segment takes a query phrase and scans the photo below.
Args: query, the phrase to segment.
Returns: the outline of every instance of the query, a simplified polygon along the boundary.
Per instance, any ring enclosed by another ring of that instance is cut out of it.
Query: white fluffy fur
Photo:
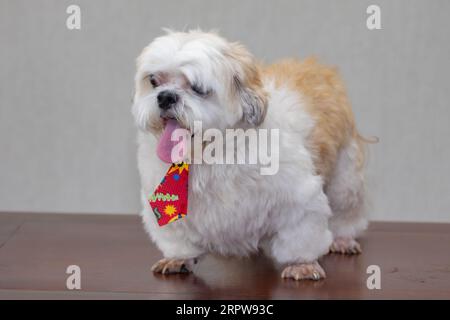
[[[325,195],[320,176],[315,175],[312,156],[305,146],[305,138],[315,124],[303,107],[302,97],[287,88],[275,90],[269,79],[264,80],[264,86],[269,98],[266,117],[260,128],[280,128],[280,157],[279,172],[272,176],[261,176],[258,165],[191,165],[190,174],[188,215],[179,221],[159,227],[147,200],[168,169],[168,164],[162,162],[156,155],[159,115],[156,99],[157,90],[146,90],[143,78],[146,74],[160,70],[182,71],[190,80],[206,84],[216,92],[216,96],[206,102],[201,101],[180,88],[173,82],[166,85],[179,91],[185,104],[176,116],[187,128],[195,120],[202,120],[205,128],[216,128],[237,127],[244,111],[227,95],[230,89],[224,84],[236,71],[219,52],[226,43],[217,36],[195,32],[189,34],[171,33],[154,41],[139,58],[136,80],[136,93],[133,111],[137,124],[141,129],[138,135],[138,161],[142,187],[142,216],[146,229],[165,257],[178,259],[198,257],[209,252],[231,255],[245,256],[261,248],[278,263],[284,264],[312,262],[327,252],[333,239],[328,223],[331,213],[328,197],[335,212],[344,211],[343,218],[333,218],[331,225],[339,236],[352,236],[362,229],[365,222],[359,215],[361,199],[362,177],[356,176],[352,167],[356,163],[351,146],[342,152],[334,179]],[[347,212],[349,207],[355,210]]]

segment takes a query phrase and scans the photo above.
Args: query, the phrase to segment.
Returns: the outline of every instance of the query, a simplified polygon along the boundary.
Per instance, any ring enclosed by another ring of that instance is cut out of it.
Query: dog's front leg
[[[176,259],[177,258],[163,258],[154,264],[151,269],[154,273],[169,274],[184,273],[188,273],[192,272],[194,264],[198,264],[199,258]]]
[[[285,266],[281,276],[284,278],[291,278],[297,280],[307,279],[318,280],[327,277],[324,271],[317,261],[318,258],[327,253],[329,247],[332,242],[332,235],[328,228],[328,219],[331,213],[326,197],[322,192],[316,196],[309,202],[307,208],[301,213],[299,208],[292,207],[284,216],[282,211],[279,216],[280,222],[276,235],[272,240],[271,250],[271,254],[277,262]]]
[[[188,273],[192,272],[194,267],[204,255],[203,251],[198,248],[187,240],[180,237],[180,233],[173,232],[172,237],[168,238],[164,231],[161,235],[161,232],[157,235],[152,234],[152,238],[157,245],[159,249],[163,252],[164,258],[155,263],[152,267],[151,270],[156,273],[169,274],[184,273]]]
[[[187,273],[192,272],[193,266],[197,264],[205,252],[193,243],[186,233],[187,231],[183,226],[184,221],[178,221],[162,227],[159,227],[153,217],[144,211],[143,214],[144,219],[144,224],[153,241],[163,254],[164,258],[155,263],[152,267],[151,270],[156,273],[168,274],[181,273]]]
[[[175,230],[169,231],[168,228],[162,232],[158,232],[158,235],[152,234],[152,237],[159,249],[163,252],[164,258],[155,263],[152,267],[152,271],[156,273],[168,274],[185,273],[189,273],[193,271],[193,267],[197,264],[200,258],[204,256],[204,252],[191,243],[178,232],[178,234]]]

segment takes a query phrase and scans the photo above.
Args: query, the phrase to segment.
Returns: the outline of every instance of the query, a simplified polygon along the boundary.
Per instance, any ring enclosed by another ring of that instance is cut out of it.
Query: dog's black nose
[[[175,92],[166,90],[160,92],[157,97],[158,104],[161,109],[166,110],[167,110],[174,106],[178,101],[178,96]]]

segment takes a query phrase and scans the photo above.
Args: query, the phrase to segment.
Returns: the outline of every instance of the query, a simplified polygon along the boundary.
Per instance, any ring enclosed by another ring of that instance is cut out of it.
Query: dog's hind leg
[[[350,144],[341,150],[332,176],[325,189],[325,192],[328,196],[330,207],[333,213],[329,221],[329,227],[333,234],[334,240],[330,248],[331,252],[346,254],[356,254],[361,253],[361,248],[356,239],[367,226],[368,222],[364,214],[364,184],[363,161],[363,145],[354,139]]]

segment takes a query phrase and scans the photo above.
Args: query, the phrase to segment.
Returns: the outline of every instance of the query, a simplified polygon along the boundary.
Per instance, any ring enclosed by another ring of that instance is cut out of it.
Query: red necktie
[[[164,177],[152,195],[148,199],[150,205],[158,221],[159,227],[182,218],[187,215],[188,201],[188,188],[189,164],[182,162],[178,164],[172,164]]]

